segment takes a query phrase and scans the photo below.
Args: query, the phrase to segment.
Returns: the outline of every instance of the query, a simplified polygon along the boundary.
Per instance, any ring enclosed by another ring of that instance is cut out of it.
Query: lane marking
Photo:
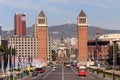
[[[86,75],[92,79],[96,79],[90,75]]]
[[[84,79],[84,77],[79,77],[82,79]]]
[[[70,67],[72,71],[76,74],[77,74],[77,70],[76,72],[72,67]]]
[[[50,69],[51,68],[47,68],[45,72],[43,74],[39,74],[36,76],[31,79],[33,80],[37,78],[41,76],[39,75],[47,74],[45,75],[49,74],[47,73]]]
[[[33,80],[39,77],[41,74],[38,74],[38,75],[32,78],[31,80]]]
[[[45,79],[49,74],[50,76],[51,71],[47,73],[42,79]]]
[[[62,74],[62,73],[50,73],[56,75],[54,74],[58,75],[56,74]],[[74,73],[63,73],[65,74],[76,74]]]
[[[62,80],[64,80],[64,69],[62,64]]]

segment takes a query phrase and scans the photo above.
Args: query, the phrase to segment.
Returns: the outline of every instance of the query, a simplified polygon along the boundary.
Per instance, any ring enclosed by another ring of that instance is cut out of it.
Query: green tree
[[[57,59],[57,55],[55,51],[56,50],[52,50],[52,61],[56,61]]]
[[[0,48],[0,52],[5,52],[5,50],[1,45]]]
[[[110,47],[109,45],[108,56],[107,62],[111,65],[113,65],[113,45],[111,45]],[[115,44],[115,56],[116,60],[115,61],[117,61],[117,56],[119,49],[119,48],[118,44]],[[117,63],[118,62],[116,62],[116,63]]]
[[[113,64],[113,45],[111,45],[110,47],[109,45],[108,56],[107,62],[111,65]]]

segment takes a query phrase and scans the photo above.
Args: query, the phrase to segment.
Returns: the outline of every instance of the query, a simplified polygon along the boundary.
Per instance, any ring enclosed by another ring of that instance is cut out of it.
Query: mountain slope
[[[76,37],[77,39],[77,25],[75,24],[62,24],[64,25],[59,25],[48,27],[48,35],[54,39],[60,39],[70,37]],[[92,26],[88,26],[88,35],[89,39],[91,39],[95,37],[96,33],[96,31],[98,31],[102,34],[101,35],[105,34],[114,33],[120,33],[120,30],[112,30],[104,29],[97,27]],[[8,31],[3,31],[2,33],[2,37],[3,39],[7,39],[12,35],[14,34],[14,31],[12,30]],[[26,30],[27,34],[26,32],[27,35],[32,35],[33,29],[32,31],[32,27],[27,27],[27,32]]]

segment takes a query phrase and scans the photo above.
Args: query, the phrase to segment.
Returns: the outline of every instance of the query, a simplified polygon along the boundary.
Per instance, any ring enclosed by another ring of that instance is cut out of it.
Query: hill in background
[[[69,37],[73,37],[77,38],[77,25],[76,24],[72,24],[68,23],[66,24],[65,24],[53,26],[48,27],[48,33],[49,37],[53,38],[54,39],[61,39],[64,38],[62,39]],[[116,33],[120,33],[120,30],[113,30],[103,29],[98,27],[92,26],[88,26],[88,35],[89,39],[91,39],[95,37],[96,33],[96,31],[98,31],[102,34],[101,35],[105,34]],[[2,38],[7,40],[8,38],[14,34],[14,31],[12,30],[8,31],[3,31],[2,34]],[[32,27],[27,27],[27,32],[26,30],[27,34],[28,35],[32,35],[33,30]]]

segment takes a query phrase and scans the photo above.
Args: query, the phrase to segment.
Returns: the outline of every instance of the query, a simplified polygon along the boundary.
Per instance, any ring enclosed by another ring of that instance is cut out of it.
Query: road
[[[57,66],[57,68],[54,72],[50,70],[52,69],[50,67],[46,69],[46,71],[45,72],[40,74],[37,76],[32,77],[32,76],[26,79],[26,80],[30,79],[28,80],[108,80],[101,77],[98,77],[97,75],[90,73],[92,72],[87,72],[87,76],[78,76],[77,73],[77,69],[74,67],[67,68],[64,66],[59,66],[61,65]]]

